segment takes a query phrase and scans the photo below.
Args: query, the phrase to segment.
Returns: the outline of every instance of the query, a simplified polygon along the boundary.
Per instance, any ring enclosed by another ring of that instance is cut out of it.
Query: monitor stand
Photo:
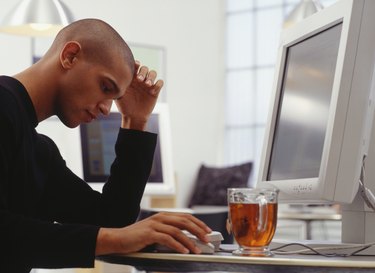
[[[295,241],[278,239],[273,240],[270,245],[270,249],[273,250],[283,247],[281,250],[283,251],[294,252],[290,254],[296,254],[300,252],[299,254],[317,254],[302,245],[310,247],[324,254],[329,254],[347,255],[363,248],[363,244],[375,243],[375,212],[368,208],[358,192],[357,195],[353,203],[349,205],[342,205],[342,227],[341,242],[337,241],[299,240]],[[375,256],[375,246],[372,246],[359,252],[357,255],[368,255]]]
[[[374,230],[375,226],[375,214],[374,209],[368,207],[360,193],[361,189],[359,189],[352,203],[347,205],[342,205],[342,243],[351,243],[362,244],[375,242],[375,234]],[[369,189],[373,193],[375,193],[375,138],[375,129],[374,110],[372,106],[370,118],[367,122],[368,124],[367,128],[372,128],[368,132],[369,136],[367,142],[363,142],[364,148],[368,144],[367,153],[362,162],[362,170],[360,179],[363,183],[365,187]]]
[[[375,224],[375,213],[370,211],[356,210],[358,207],[353,209],[353,206],[362,203],[361,200],[356,200],[356,202],[349,206],[349,209],[345,208],[342,213],[342,242],[329,241],[307,240],[299,240],[295,241],[278,239],[273,240],[270,245],[270,249],[273,250],[281,248],[280,250],[285,251],[291,254],[317,254],[305,247],[306,246],[316,249],[319,253],[345,255],[352,253],[363,248],[363,245],[373,243],[375,244],[375,234],[374,230]],[[375,256],[375,245],[357,252],[357,255],[368,255]]]
[[[374,230],[375,226],[375,212],[367,207],[363,199],[358,192],[352,204],[348,205],[344,205],[342,211],[342,243],[360,244],[375,243],[375,234]]]

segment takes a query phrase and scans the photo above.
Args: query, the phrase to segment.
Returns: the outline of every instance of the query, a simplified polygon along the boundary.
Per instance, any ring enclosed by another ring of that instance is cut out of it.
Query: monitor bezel
[[[265,135],[257,183],[257,187],[276,187],[280,189],[280,200],[292,203],[319,203],[332,202],[351,203],[358,189],[358,181],[362,159],[364,151],[362,138],[365,125],[363,123],[367,114],[366,92],[359,92],[358,99],[350,97],[353,88],[360,88],[361,84],[352,75],[362,68],[357,56],[359,39],[364,1],[343,0],[307,18],[303,21],[283,31],[281,38],[273,88],[270,111],[265,130]],[[278,180],[274,181],[267,181],[268,170],[277,117],[287,52],[289,47],[334,26],[341,23],[342,29],[335,72],[327,126],[319,176],[314,178]],[[353,113],[361,107],[363,109],[358,113]],[[352,145],[347,145],[349,140]]]

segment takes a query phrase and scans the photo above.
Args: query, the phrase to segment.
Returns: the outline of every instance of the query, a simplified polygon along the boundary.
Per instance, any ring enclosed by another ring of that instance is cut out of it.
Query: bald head
[[[72,41],[78,42],[81,46],[81,53],[88,61],[105,65],[111,65],[112,62],[117,62],[122,59],[129,67],[131,72],[134,73],[134,58],[130,49],[126,43],[116,30],[114,29],[108,24],[98,19],[82,19],[74,22],[62,29],[57,35],[50,49],[46,54],[46,56],[61,51],[66,43]]]

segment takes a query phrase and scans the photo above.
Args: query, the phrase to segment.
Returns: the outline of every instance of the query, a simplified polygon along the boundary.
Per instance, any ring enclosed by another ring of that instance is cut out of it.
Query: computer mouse
[[[183,232],[190,238],[201,251],[202,254],[212,254],[216,251],[219,250],[220,244],[223,239],[223,237],[221,233],[216,231],[214,231],[208,234],[207,235],[209,239],[209,242],[207,243],[201,241],[194,235],[193,235],[189,232],[184,230]],[[155,247],[156,251],[165,252],[175,252],[174,250],[162,245],[158,244],[157,243]]]

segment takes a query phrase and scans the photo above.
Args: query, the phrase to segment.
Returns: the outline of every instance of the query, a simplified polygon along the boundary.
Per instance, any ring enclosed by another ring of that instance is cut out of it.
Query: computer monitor
[[[101,190],[110,173],[110,167],[115,158],[115,154],[114,147],[116,142],[120,124],[121,124],[121,115],[115,106],[113,106],[111,112],[108,116],[101,116],[97,119],[89,123],[84,123],[80,125],[80,135],[82,156],[83,176],[84,180],[90,184],[94,189]],[[158,103],[150,117],[146,126],[146,131],[158,134],[157,143],[150,175],[145,190],[145,195],[167,195],[174,194],[174,179],[171,154],[171,145],[168,106],[164,103]]]
[[[375,0],[341,0],[335,4],[307,18],[301,22],[283,31],[280,46],[273,89],[272,103],[265,132],[265,137],[257,183],[257,187],[275,187],[280,189],[280,202],[309,204],[334,203],[348,204],[343,213],[342,241],[357,243],[375,241],[375,234],[372,230],[375,219],[373,211],[366,207],[357,194],[364,156],[368,156],[365,163],[372,168],[367,171],[365,181],[366,186],[375,191],[375,174],[370,173],[374,166],[374,153],[375,136],[373,132],[374,100],[375,26]]]
[[[72,129],[65,127],[55,116],[41,123],[37,129],[39,132],[47,135],[55,141],[67,165],[75,173],[87,182],[95,190],[101,191],[104,184],[109,175],[109,169],[112,162],[115,157],[114,148],[121,122],[121,115],[114,104],[109,116],[103,116],[90,123],[84,124],[77,128]],[[172,159],[171,136],[168,105],[165,103],[157,103],[151,115],[146,128],[147,131],[158,134],[157,144],[150,176],[145,189],[145,195],[150,196],[165,196],[175,194],[175,187],[173,163]]]
[[[84,180],[90,183],[102,183],[107,180],[110,174],[110,169],[112,164],[115,159],[115,154],[114,147],[117,140],[117,136],[119,132],[119,126],[121,123],[122,117],[119,112],[110,112],[109,116],[101,116],[89,123],[84,123],[80,125],[80,134],[82,153],[83,176]],[[162,166],[160,140],[158,138],[155,150],[151,172],[149,178],[148,183],[163,183],[164,178]],[[153,112],[150,117],[146,127],[146,131],[159,134],[160,113]]]

